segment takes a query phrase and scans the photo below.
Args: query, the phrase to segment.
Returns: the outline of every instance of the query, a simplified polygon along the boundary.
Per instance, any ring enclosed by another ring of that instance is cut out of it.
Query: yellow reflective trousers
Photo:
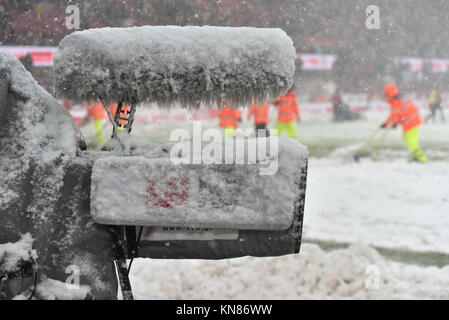
[[[277,129],[278,130],[277,135],[282,135],[283,132],[285,132],[287,136],[297,140],[297,132],[296,121],[290,121],[288,122],[277,122],[275,129]]]
[[[418,126],[414,128],[407,131],[403,133],[403,139],[406,146],[408,150],[412,153],[412,157],[417,161],[423,163],[427,162],[428,160],[426,156],[422,150],[419,145],[419,128]]]
[[[95,135],[95,137],[96,143],[101,144],[107,143],[106,142],[106,140],[103,135],[102,129],[103,123],[103,119],[98,119],[94,121]]]
[[[231,136],[232,137],[235,131],[235,128],[231,126],[226,126],[222,129],[224,129],[224,140],[228,140]]]

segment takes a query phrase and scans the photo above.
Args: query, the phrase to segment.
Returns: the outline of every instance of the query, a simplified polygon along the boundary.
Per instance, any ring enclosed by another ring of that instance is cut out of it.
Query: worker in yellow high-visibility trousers
[[[407,148],[411,153],[413,159],[418,162],[423,163],[427,162],[429,160],[420,147],[419,142],[419,127],[422,122],[418,109],[411,99],[404,100],[401,96],[397,87],[393,84],[387,84],[384,89],[387,101],[391,107],[391,112],[389,117],[381,126],[382,129],[392,125],[394,129],[399,123],[403,129],[403,139]]]
[[[238,127],[238,123],[241,118],[241,114],[239,110],[233,109],[227,104],[225,107],[220,110],[219,115],[219,119],[220,119],[219,123],[220,127],[224,129],[224,140],[226,140],[230,138]]]
[[[87,104],[87,113],[89,117],[91,117],[94,123],[95,137],[95,141],[96,143],[101,145],[107,142],[103,135],[103,122],[105,118],[106,114],[106,113],[102,104],[100,103],[94,103],[92,104]]]
[[[297,132],[296,121],[300,121],[299,105],[295,96],[294,88],[291,88],[284,97],[283,95],[277,100],[272,103],[278,107],[278,119],[277,123],[275,127],[278,131],[277,135],[282,135],[283,132],[285,132],[287,136],[297,140]]]

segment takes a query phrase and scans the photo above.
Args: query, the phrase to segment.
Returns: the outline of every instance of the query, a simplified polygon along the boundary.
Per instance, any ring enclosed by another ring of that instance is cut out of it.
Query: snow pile
[[[63,282],[48,278],[41,280],[36,288],[36,292],[35,294],[37,298],[47,300],[83,300],[87,298],[90,292],[89,286],[77,286],[68,284]]]
[[[103,224],[115,224],[157,226],[227,228],[249,230],[286,230],[291,226],[296,203],[303,197],[304,192],[299,186],[308,156],[307,148],[292,139],[286,138],[271,137],[267,138],[236,139],[248,147],[242,151],[226,148],[227,143],[216,145],[223,153],[218,164],[174,164],[172,159],[149,159],[142,157],[110,157],[96,160],[92,172],[91,211],[94,220]],[[249,150],[256,150],[257,145],[270,145],[270,155],[263,154],[251,163],[247,161]],[[261,175],[260,168],[269,166],[273,168],[272,174]],[[127,185],[126,190],[112,196],[117,185]],[[221,159],[231,160],[225,164]],[[193,157],[193,163],[200,159]],[[274,163],[263,163],[269,160]]]
[[[371,155],[372,153],[369,148],[370,147],[364,147],[363,148],[364,144],[355,144],[348,146],[339,148],[330,153],[327,158],[340,163],[351,162],[355,161],[354,156],[361,153],[364,154]]]
[[[0,274],[9,273],[17,271],[21,263],[26,261],[30,261],[31,259],[36,260],[37,256],[36,252],[32,249],[34,240],[28,232],[27,234],[23,235],[20,240],[14,243],[10,243],[0,244]]]
[[[199,27],[195,26],[181,27],[173,26],[143,26],[145,27],[92,29],[73,33],[64,39],[55,55],[56,94],[77,103],[93,100],[97,100],[99,96],[108,101],[132,103],[155,102],[162,106],[170,106],[177,101],[184,107],[198,108],[201,104],[222,106],[223,102],[228,99],[237,104],[249,104],[253,97],[263,100],[276,98],[283,93],[292,85],[295,53],[292,40],[280,29],[214,27],[208,26]]]
[[[136,295],[145,296],[150,295],[170,299],[345,299],[449,299],[447,288],[449,284],[449,266],[442,269],[433,267],[425,268],[389,262],[383,258],[372,248],[361,245],[354,245],[348,248],[327,252],[312,244],[303,244],[301,254],[272,258],[242,258],[219,261],[195,261],[191,260],[173,261],[150,260],[138,259],[134,262],[131,274],[131,282]]]

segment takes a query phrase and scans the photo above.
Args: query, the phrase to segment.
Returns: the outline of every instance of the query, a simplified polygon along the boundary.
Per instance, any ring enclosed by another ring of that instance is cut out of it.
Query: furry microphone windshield
[[[73,33],[63,39],[55,56],[55,84],[57,96],[78,103],[96,100],[100,97],[107,102],[122,102],[132,104],[155,103],[161,106],[169,107],[176,103],[185,108],[197,108],[203,105],[222,107],[226,101],[234,106],[251,104],[252,99],[260,100],[275,99],[289,89],[293,83],[295,51],[292,40],[280,29],[212,27],[208,26],[199,27],[191,26],[184,27],[170,26],[143,26],[145,27],[92,29]]]

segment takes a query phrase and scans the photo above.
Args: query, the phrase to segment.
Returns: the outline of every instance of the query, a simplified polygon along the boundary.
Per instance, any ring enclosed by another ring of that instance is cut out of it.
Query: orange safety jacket
[[[106,115],[106,113],[102,104],[101,103],[97,103],[91,104],[90,103],[86,105],[87,109],[87,113],[89,117],[90,117],[95,121],[97,120],[104,119]]]
[[[289,91],[286,96],[282,96],[273,103],[279,107],[278,114],[278,122],[290,122],[300,118],[299,108],[298,103],[293,91]]]
[[[220,110],[219,115],[220,120],[219,125],[223,128],[227,127],[231,127],[235,129],[238,127],[238,120],[240,119],[241,115],[239,111],[228,107],[225,107]]]
[[[247,117],[248,121],[254,114],[254,121],[255,125],[263,124],[267,124],[268,123],[268,119],[269,109],[268,103],[264,102],[262,106],[260,102],[258,102],[254,104],[253,103]]]
[[[118,104],[116,103],[110,103],[108,107],[109,109],[109,111],[113,119],[115,119],[115,115],[117,111],[118,107]],[[125,105],[124,108],[125,112],[130,112],[131,109],[130,106]],[[125,120],[119,119],[119,123],[122,125],[126,124],[127,121]],[[128,116],[128,114],[124,114],[123,112],[119,115],[122,117],[127,118]]]
[[[407,99],[405,102],[397,96],[388,101],[391,107],[391,112],[389,118],[385,122],[386,127],[391,124],[396,125],[401,124],[404,132],[406,132],[418,126],[423,122],[420,116],[418,107],[415,105],[411,99]]]

